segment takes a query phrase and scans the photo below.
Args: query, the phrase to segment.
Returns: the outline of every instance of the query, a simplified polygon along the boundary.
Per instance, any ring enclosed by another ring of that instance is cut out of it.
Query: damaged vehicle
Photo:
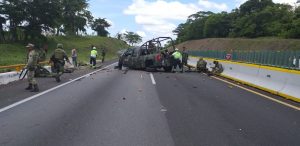
[[[174,43],[171,37],[159,37],[154,39],[153,39],[146,42],[142,45],[139,47],[130,48],[126,50],[123,54],[119,56],[119,62],[118,66],[121,70],[123,66],[126,67],[133,69],[140,69],[144,70],[151,71],[159,69],[164,69],[164,71],[169,72],[172,70],[172,62],[171,53],[173,53],[175,49]]]

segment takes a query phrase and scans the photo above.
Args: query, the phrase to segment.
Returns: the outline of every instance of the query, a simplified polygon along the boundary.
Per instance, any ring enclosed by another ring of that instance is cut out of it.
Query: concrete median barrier
[[[279,91],[283,90],[287,82],[287,77],[290,75],[285,73],[272,70],[263,68],[260,68],[259,73],[257,77],[257,79],[255,83],[258,86],[265,88],[265,90],[266,90],[274,94],[278,94]]]
[[[279,95],[284,97],[295,101],[300,102],[300,71],[284,69],[280,68],[251,64],[236,62],[221,60],[218,61],[222,64],[224,70],[221,75],[222,76],[254,87],[274,94]],[[212,63],[214,59],[206,58],[204,59],[208,62],[207,66],[209,69],[214,66]],[[196,66],[196,63],[198,59],[197,57],[193,57],[189,60],[190,65]]]
[[[286,78],[286,83],[283,89],[279,91],[279,93],[278,94],[292,100],[294,100],[298,102],[300,102],[300,72],[299,74],[297,73],[288,73],[288,76]]]
[[[0,85],[9,83],[14,81],[19,80],[19,73],[15,71],[11,72],[1,73],[0,76]]]
[[[0,85],[7,84],[11,82],[19,80],[19,78],[20,72],[16,71],[11,71],[13,72],[0,73]],[[51,66],[44,66],[44,68],[48,70],[50,73],[51,71]],[[28,77],[23,78],[25,79]]]

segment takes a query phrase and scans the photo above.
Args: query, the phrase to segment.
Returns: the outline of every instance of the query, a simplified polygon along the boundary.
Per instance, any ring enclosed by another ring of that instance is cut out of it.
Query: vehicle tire
[[[122,63],[120,61],[118,64],[118,69],[121,70],[122,70]]]
[[[166,66],[168,67],[163,67],[165,72],[171,72],[172,70],[172,66]]]

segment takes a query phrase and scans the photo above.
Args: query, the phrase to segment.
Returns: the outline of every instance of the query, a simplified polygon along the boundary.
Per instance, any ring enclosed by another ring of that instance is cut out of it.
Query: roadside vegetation
[[[76,48],[79,54],[78,58],[79,62],[87,62],[89,58],[90,48],[93,43],[98,49],[99,55],[101,55],[100,49],[103,48],[107,49],[106,59],[111,59],[116,57],[116,52],[120,49],[128,48],[128,43],[133,44],[137,42],[135,37],[129,37],[124,34],[118,34],[115,38],[111,38],[108,29],[111,25],[105,18],[97,17],[99,18],[94,18],[92,14],[88,9],[89,5],[88,0],[50,0],[52,2],[40,0],[0,0],[0,66],[25,63],[27,51],[24,46],[28,43],[32,43],[41,48],[48,48],[47,58],[49,58],[55,48],[57,43],[62,43],[67,54],[70,55],[72,48]],[[94,32],[92,35],[87,33],[87,28],[91,28]],[[130,40],[126,39],[128,38],[133,38]],[[132,34],[128,32],[125,34]]]
[[[292,38],[300,38],[300,7],[288,5],[289,4],[277,4],[270,0],[248,0],[238,8],[234,9],[230,12],[215,13],[208,11],[200,11],[192,15],[190,15],[185,23],[179,24],[177,28],[173,31],[177,36],[176,42],[180,43],[191,40],[195,40],[209,38],[249,38],[272,37],[291,39]]]
[[[78,51],[78,58],[79,62],[85,63],[89,61],[90,48],[91,44],[96,45],[100,57],[101,53],[100,49],[104,47],[107,51],[106,55],[106,59],[112,59],[117,57],[116,52],[121,49],[127,48],[128,46],[125,42],[114,38],[102,37],[96,37],[98,36],[90,37],[69,36],[67,37],[63,36],[59,36],[57,37],[49,37],[47,43],[48,47],[47,58],[49,59],[50,56],[53,52],[56,47],[57,42],[58,43],[62,43],[64,46],[65,51],[66,51],[69,56],[71,55],[71,49],[75,47]],[[1,44],[0,47],[0,66],[10,65],[15,64],[24,64],[26,59],[27,51],[24,43],[12,43],[8,44]]]

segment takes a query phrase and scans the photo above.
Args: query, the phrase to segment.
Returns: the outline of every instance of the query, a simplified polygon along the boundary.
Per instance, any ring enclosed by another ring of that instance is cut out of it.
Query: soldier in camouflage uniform
[[[206,73],[207,71],[207,66],[206,68],[207,64],[207,63],[203,58],[199,58],[198,62],[197,60],[197,64],[196,68],[198,72],[202,72]]]
[[[36,79],[34,78],[35,74],[35,70],[37,67],[39,55],[38,51],[34,48],[34,45],[29,43],[26,47],[26,49],[27,47],[29,52],[28,55],[28,60],[26,65],[25,68],[28,69],[28,73],[27,76],[29,84],[27,88],[26,89],[26,90],[30,90],[32,92],[38,92],[39,90]]]
[[[219,62],[215,60],[214,62],[213,60],[214,65],[215,65],[212,69],[212,74],[214,75],[218,75],[222,73],[223,71],[223,67]]]
[[[61,44],[57,44],[57,50],[56,48],[52,56],[51,57],[49,62],[54,64],[52,66],[51,68],[53,73],[55,74],[53,75],[58,83],[59,82],[61,81],[60,77],[64,72],[65,59],[69,64],[70,62],[67,56],[65,51],[63,49],[63,45]]]
[[[186,47],[183,47],[182,56],[182,64],[188,67],[189,72],[190,70],[190,66],[188,64],[188,59],[189,55],[187,51],[186,52]]]

